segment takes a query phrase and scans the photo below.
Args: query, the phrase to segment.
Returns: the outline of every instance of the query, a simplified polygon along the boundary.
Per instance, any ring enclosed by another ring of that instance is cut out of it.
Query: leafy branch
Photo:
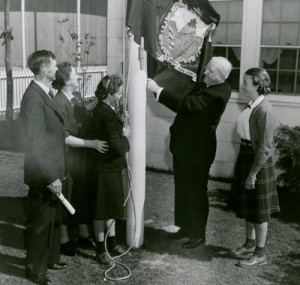
[[[74,44],[75,50],[75,52],[70,53],[70,51],[67,47],[66,51],[69,56],[74,59],[75,64],[79,62],[83,64],[88,65],[89,61],[89,57],[91,50],[96,44],[96,37],[92,35],[89,33],[85,33],[83,39],[81,39],[77,32],[73,31],[70,23],[68,18],[66,18],[61,21],[56,21],[64,28],[67,33],[69,38],[67,40],[63,35],[59,35],[59,40],[64,46],[70,39],[73,44]]]
[[[0,34],[0,39],[4,39],[3,40],[2,46],[4,46],[6,43],[8,39],[12,40],[14,39],[12,33],[12,28],[9,30],[4,30],[4,29],[0,27],[2,31],[1,36]]]
[[[64,47],[65,45],[65,50],[68,55],[76,64],[80,66],[81,71],[80,73],[80,77],[79,81],[81,94],[85,97],[87,90],[87,86],[91,78],[91,75],[87,74],[87,70],[89,62],[89,57],[92,49],[96,44],[96,37],[89,33],[85,33],[83,39],[81,39],[77,32],[73,30],[68,17],[60,21],[57,21],[63,28],[67,33],[67,39],[61,34],[58,39]],[[73,50],[70,46],[70,40],[73,46]]]

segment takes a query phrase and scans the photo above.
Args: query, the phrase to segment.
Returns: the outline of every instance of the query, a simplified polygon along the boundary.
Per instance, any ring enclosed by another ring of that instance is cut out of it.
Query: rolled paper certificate
[[[73,207],[69,202],[63,195],[61,192],[59,195],[57,195],[58,198],[62,203],[71,215],[73,215],[75,213],[75,209]]]

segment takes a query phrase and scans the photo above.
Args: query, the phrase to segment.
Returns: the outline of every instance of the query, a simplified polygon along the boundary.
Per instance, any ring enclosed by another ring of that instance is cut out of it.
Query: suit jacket
[[[275,126],[276,121],[272,110],[272,106],[267,100],[263,100],[259,105],[255,107],[250,116],[249,121],[249,127],[251,142],[255,155],[254,161],[250,171],[250,174],[256,175],[264,164],[268,159],[271,155],[272,151],[272,145]]]
[[[127,138],[123,134],[123,124],[119,119],[117,115],[112,108],[105,103],[101,101],[99,101],[93,112],[89,134],[90,138],[95,139],[104,140],[108,142],[109,150],[103,154],[98,152],[94,150],[91,150],[92,156],[95,163],[94,165],[98,171],[103,172],[112,172],[119,171],[126,167],[125,153],[129,151],[129,143]]]
[[[76,97],[72,99],[78,100],[78,103],[70,102],[63,92],[58,91],[54,99],[55,104],[57,108],[60,112],[63,117],[65,126],[66,133],[66,137],[70,135],[81,138],[85,138],[89,124],[88,112],[85,107],[82,99],[79,92],[73,92],[74,97]]]
[[[32,186],[47,186],[58,178],[63,181],[65,174],[65,142],[63,118],[52,101],[42,88],[32,81],[26,90],[22,99],[20,115],[21,116],[24,130],[25,141],[27,145],[26,147],[24,171],[24,176],[25,184]]]
[[[216,147],[216,130],[231,94],[231,89],[227,82],[223,83],[201,89],[200,88],[196,88],[189,94],[183,98],[179,98],[171,94],[163,88],[158,100],[167,107],[177,113],[174,122],[170,128],[171,140],[170,145],[170,149],[173,154],[178,154],[188,150],[192,156],[194,151],[199,150],[205,153],[207,151],[210,153],[209,162],[214,158]]]

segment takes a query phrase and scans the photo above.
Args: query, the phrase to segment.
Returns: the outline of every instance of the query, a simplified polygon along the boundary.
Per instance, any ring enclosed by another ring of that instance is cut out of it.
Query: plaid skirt
[[[236,165],[232,187],[233,195],[235,199],[236,213],[237,217],[242,218],[249,222],[258,224],[270,221],[271,214],[279,212],[279,206],[278,197],[275,178],[272,157],[269,158],[258,173],[256,178],[255,189],[249,190],[245,189],[245,182],[250,171],[255,155],[251,145],[241,145]]]

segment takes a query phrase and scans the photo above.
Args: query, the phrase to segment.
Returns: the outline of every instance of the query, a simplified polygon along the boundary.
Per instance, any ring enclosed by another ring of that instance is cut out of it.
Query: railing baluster
[[[24,93],[27,87],[30,83],[33,78],[32,72],[28,69],[20,69],[16,70],[13,70],[14,89],[13,102],[13,109],[17,111],[20,107],[21,100]],[[103,76],[107,74],[107,66],[92,66],[87,69],[86,73],[91,76],[87,85],[87,92],[85,97],[88,98],[94,95],[94,91],[96,90],[97,85]],[[0,70],[0,113],[4,113],[6,109],[6,75],[5,70]],[[83,72],[79,72],[79,74]]]

